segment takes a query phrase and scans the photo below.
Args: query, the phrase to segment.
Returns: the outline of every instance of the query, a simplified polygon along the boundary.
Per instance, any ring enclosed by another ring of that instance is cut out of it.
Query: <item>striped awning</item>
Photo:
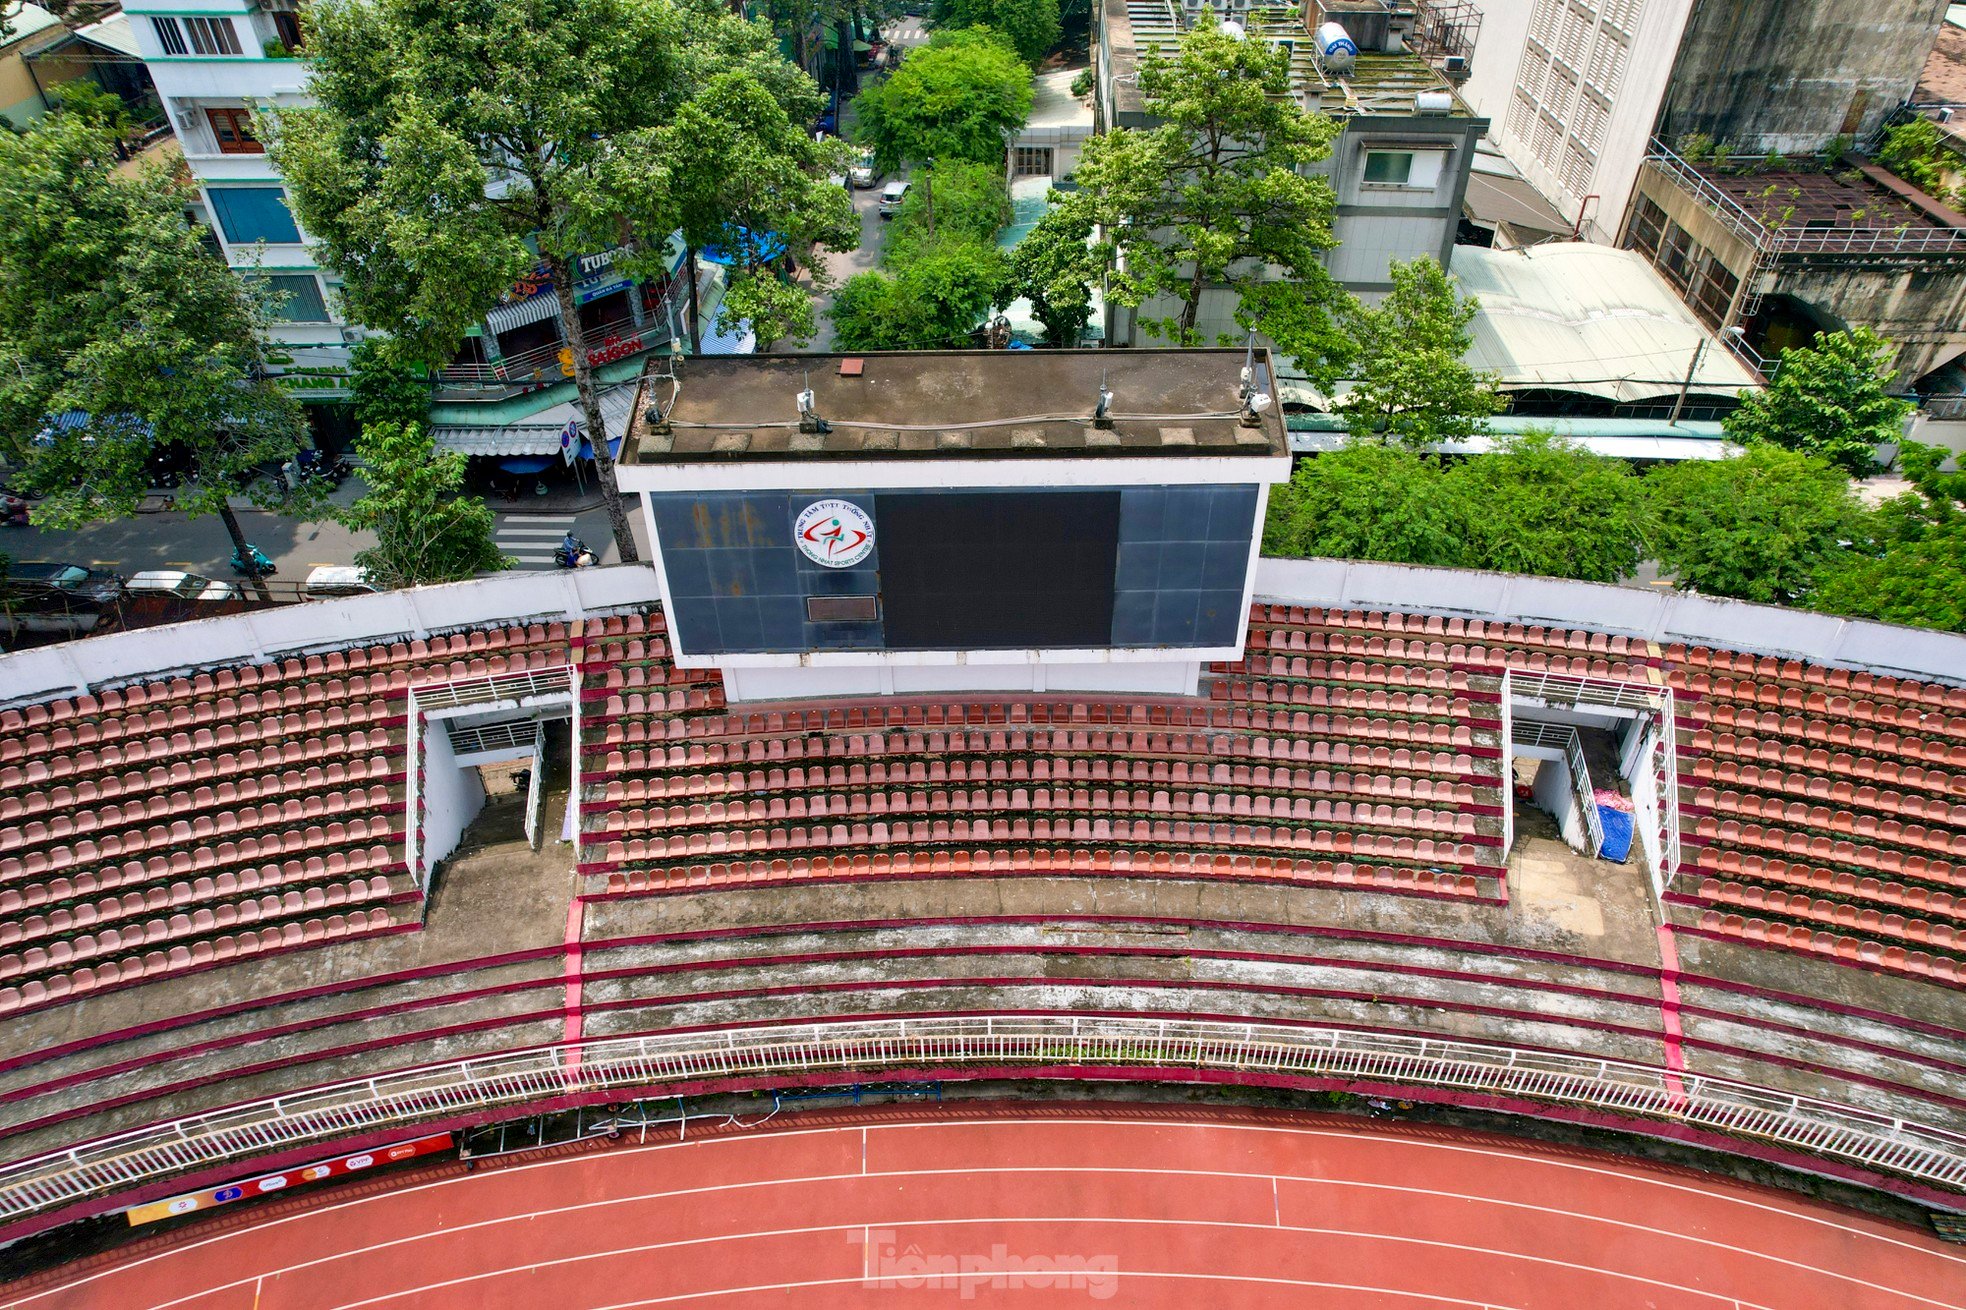
[[[502,333],[550,318],[555,318],[562,312],[558,292],[550,289],[525,300],[498,306],[487,313],[485,323],[495,333]]]

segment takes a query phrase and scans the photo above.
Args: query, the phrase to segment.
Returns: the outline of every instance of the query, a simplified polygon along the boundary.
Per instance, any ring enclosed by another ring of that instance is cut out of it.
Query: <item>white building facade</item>
[[[299,16],[291,0],[143,0],[128,9],[138,44],[200,192],[204,212],[227,264],[242,275],[264,275],[281,299],[270,335],[277,364],[301,398],[337,396],[346,390],[348,352],[362,332],[339,316],[336,280],[314,258],[308,237],[291,211],[279,173],[252,130],[252,109],[306,105],[307,67],[300,57]]]

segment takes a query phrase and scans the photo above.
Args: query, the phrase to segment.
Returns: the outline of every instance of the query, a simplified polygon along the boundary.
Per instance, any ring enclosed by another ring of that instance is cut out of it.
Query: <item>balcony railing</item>
[[[568,348],[561,340],[510,355],[494,363],[448,365],[435,375],[439,390],[509,393],[571,379],[570,366],[562,364],[561,356]],[[653,310],[640,326],[627,316],[586,330],[591,363],[596,367],[632,356],[668,343],[672,333],[666,316]]]
[[[128,1191],[184,1174],[338,1140],[541,1103],[664,1095],[704,1086],[763,1087],[785,1079],[854,1081],[894,1074],[974,1073],[1002,1077],[1032,1070],[1111,1071],[1149,1080],[1166,1071],[1205,1081],[1308,1080],[1443,1092],[1600,1111],[1623,1120],[1746,1142],[1760,1142],[1954,1192],[1966,1186],[1966,1137],[1938,1126],[1721,1078],[1565,1052],[1308,1025],[1057,1012],[810,1020],[776,1025],[612,1038],[492,1054],[386,1073],[189,1115],[0,1166],[0,1226],[83,1200]]]
[[[1944,255],[1966,253],[1966,231],[1944,227],[1908,224],[1888,228],[1770,227],[1698,169],[1655,138],[1647,161],[1686,191],[1694,195],[1732,231],[1757,250],[1776,257],[1819,255]]]

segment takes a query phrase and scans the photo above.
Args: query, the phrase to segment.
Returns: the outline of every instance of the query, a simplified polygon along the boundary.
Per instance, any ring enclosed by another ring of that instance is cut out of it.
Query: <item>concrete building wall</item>
[[[1774,271],[1770,290],[1802,300],[1847,324],[1870,326],[1899,348],[1895,362],[1901,382],[1910,383],[1966,353],[1966,266],[1958,260],[1907,261],[1850,261],[1801,266],[1783,264]]]
[[[1473,73],[1461,92],[1477,112],[1493,122],[1489,137],[1535,188],[1590,239],[1609,242],[1620,229],[1693,0],[1574,0],[1563,6],[1528,0],[1500,0],[1486,7]]]
[[[1946,0],[1703,0],[1689,17],[1661,112],[1661,132],[1675,138],[1693,132],[1735,141],[1749,151],[1810,152],[1840,133],[1859,138],[1876,130],[1891,111],[1912,92],[1947,9]]]

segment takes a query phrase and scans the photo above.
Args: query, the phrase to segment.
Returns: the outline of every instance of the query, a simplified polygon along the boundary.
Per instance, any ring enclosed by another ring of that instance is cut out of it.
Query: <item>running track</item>
[[[443,1169],[364,1196],[330,1192],[295,1210],[181,1230],[166,1244],[14,1295],[7,1307],[209,1307],[213,1310],[299,1310],[392,1306],[529,1310],[695,1304],[719,1307],[964,1305],[1184,1307],[1729,1307],[1892,1308],[1966,1305],[1966,1253],[1923,1233],[1684,1170],[1470,1133],[1280,1113],[1132,1107],[1003,1105],[791,1114],[762,1127],[601,1149],[469,1174]],[[971,1282],[911,1287],[930,1260],[973,1258]],[[991,1273],[1036,1256],[1078,1261],[1078,1280],[1036,1264],[998,1287]]]

